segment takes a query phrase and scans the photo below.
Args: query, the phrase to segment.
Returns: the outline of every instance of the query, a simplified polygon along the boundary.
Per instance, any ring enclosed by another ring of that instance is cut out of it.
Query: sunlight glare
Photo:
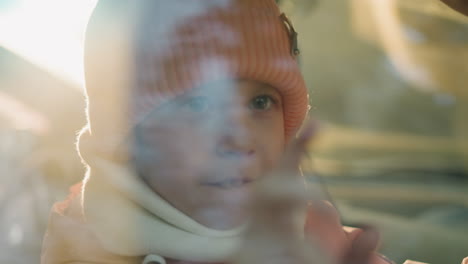
[[[79,88],[83,88],[83,43],[84,31],[87,21],[92,10],[97,2],[97,0],[43,0],[39,1],[35,0],[17,0],[8,8],[4,10],[0,10],[0,45],[30,62],[35,65],[66,81]]]

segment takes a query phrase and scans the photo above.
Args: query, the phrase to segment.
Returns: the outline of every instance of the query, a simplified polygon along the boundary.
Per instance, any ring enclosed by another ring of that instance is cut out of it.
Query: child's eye
[[[191,97],[187,102],[186,105],[191,111],[196,112],[204,112],[208,110],[210,106],[210,103],[207,97],[201,96]]]
[[[250,107],[255,110],[266,110],[270,109],[273,103],[274,103],[274,99],[270,96],[266,95],[262,95],[260,96],[254,97],[250,103]]]

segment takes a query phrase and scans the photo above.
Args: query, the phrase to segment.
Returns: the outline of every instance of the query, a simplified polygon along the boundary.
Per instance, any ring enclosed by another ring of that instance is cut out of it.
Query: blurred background
[[[382,234],[381,252],[398,263],[411,259],[433,263],[458,263],[468,255],[468,19],[435,0],[279,0],[283,9],[291,18],[299,34],[302,69],[311,93],[311,116],[320,121],[320,132],[310,147],[312,154],[302,166],[312,182],[320,176],[339,210],[345,223],[351,225],[370,223],[378,226]],[[85,124],[83,87],[82,50],[84,27],[96,0],[0,0],[0,235],[0,263],[38,263],[42,239],[51,205],[56,201],[65,198],[71,185],[81,180],[84,170],[76,153],[74,143],[77,131]]]
[[[84,0],[75,1],[67,0],[0,0],[0,235],[0,263],[39,263],[42,238],[47,224],[48,214],[53,203],[66,197],[70,185],[79,181],[83,176],[84,170],[76,153],[74,144],[76,132],[85,124],[83,87],[82,48],[84,29],[90,13],[96,1]]]

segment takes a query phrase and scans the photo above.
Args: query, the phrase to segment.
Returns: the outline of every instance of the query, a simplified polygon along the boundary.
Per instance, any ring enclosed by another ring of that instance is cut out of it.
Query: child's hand
[[[351,264],[361,264],[370,263],[374,264],[381,263],[387,263],[375,253],[378,244],[379,238],[378,232],[373,228],[369,226],[362,227],[361,229],[342,226],[339,215],[335,207],[325,200],[313,201],[309,206],[305,228],[305,237],[317,242],[316,243],[325,254],[333,259],[332,263]]]
[[[305,127],[302,134],[287,149],[279,167],[259,182],[252,203],[252,221],[241,250],[233,262],[237,264],[279,263],[284,264],[354,264],[379,263],[374,261],[376,257],[374,253],[378,238],[376,231],[371,229],[346,232],[341,225],[338,214],[335,208],[323,200],[319,193],[313,192],[312,194],[306,190],[304,180],[299,171],[299,163],[306,150],[307,144],[315,133],[316,129],[312,123]],[[306,224],[302,219],[307,218]]]
[[[303,224],[296,222],[300,218],[305,219],[308,198],[303,179],[300,175],[299,168],[299,162],[306,149],[306,145],[314,133],[315,128],[311,125],[306,127],[300,137],[289,145],[278,167],[258,182],[253,197],[251,207],[251,222],[241,249],[233,263],[240,264],[276,263],[280,264],[295,263],[301,264],[310,263],[325,264],[330,263],[316,245],[305,248],[303,233]]]

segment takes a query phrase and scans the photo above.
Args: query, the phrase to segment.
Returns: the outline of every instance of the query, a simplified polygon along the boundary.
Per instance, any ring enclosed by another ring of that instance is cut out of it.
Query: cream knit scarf
[[[224,261],[234,254],[240,245],[241,236],[244,226],[233,230],[223,231],[210,229],[201,225],[172,206],[155,193],[128,168],[103,159],[95,158],[86,185],[83,198],[83,206],[86,219],[89,224],[105,248],[113,253],[128,256],[146,256],[144,263],[152,261],[166,264],[162,256],[174,259],[201,262],[215,262]]]

